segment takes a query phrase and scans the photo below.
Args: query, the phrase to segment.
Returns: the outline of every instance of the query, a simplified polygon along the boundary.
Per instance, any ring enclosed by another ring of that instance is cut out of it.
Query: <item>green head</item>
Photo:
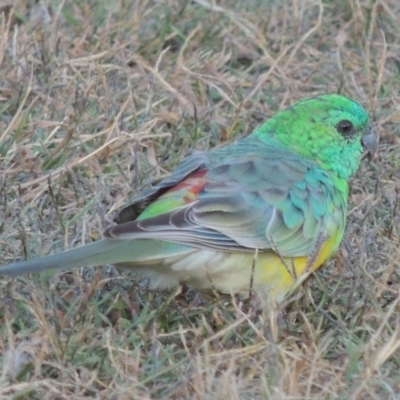
[[[264,142],[278,142],[286,147],[303,156],[314,160],[325,170],[334,172],[339,178],[348,179],[358,168],[360,157],[364,147],[372,151],[376,149],[376,139],[370,126],[367,112],[356,102],[343,96],[333,94],[304,99],[277,114],[266,123],[253,133]]]

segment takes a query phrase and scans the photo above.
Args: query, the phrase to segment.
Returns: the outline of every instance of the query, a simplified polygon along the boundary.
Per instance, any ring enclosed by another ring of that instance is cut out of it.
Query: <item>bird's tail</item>
[[[0,275],[7,275],[12,276],[26,273],[37,272],[41,272],[49,270],[63,270],[91,266],[124,263],[126,263],[133,267],[137,264],[155,261],[171,256],[187,253],[194,250],[192,248],[182,245],[166,242],[160,240],[146,239],[127,240],[119,239],[105,239],[80,247],[29,261],[23,261],[14,263],[0,267]]]

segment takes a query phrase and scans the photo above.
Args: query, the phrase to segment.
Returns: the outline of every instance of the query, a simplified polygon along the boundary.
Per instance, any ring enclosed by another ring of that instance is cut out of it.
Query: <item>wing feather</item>
[[[338,230],[344,228],[344,212],[346,205],[346,196],[338,194],[328,175],[310,160],[306,160],[280,148],[273,151],[259,151],[260,145],[254,145],[251,151],[246,153],[240,149],[232,154],[225,154],[222,149],[207,154],[201,153],[194,155],[181,165],[170,177],[139,197],[137,201],[122,211],[119,220],[121,224],[109,228],[105,233],[106,237],[119,238],[154,238],[204,248],[226,251],[248,251],[273,249],[279,251],[282,256],[306,256],[311,254],[317,241],[324,237],[330,237]],[[178,191],[175,186],[188,179],[191,173],[201,170],[206,171],[202,188],[191,201],[184,205],[151,217],[139,220],[135,219],[151,202],[165,202],[170,196],[185,196],[189,188],[183,185]]]

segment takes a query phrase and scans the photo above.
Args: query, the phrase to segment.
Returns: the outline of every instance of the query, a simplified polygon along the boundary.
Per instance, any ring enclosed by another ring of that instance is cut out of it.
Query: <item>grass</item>
[[[247,135],[254,127],[280,109],[306,96],[339,91],[359,101],[369,110],[380,139],[379,152],[371,162],[365,159],[352,184],[347,234],[338,254],[281,307],[256,313],[250,304],[227,298],[201,298],[190,290],[175,293],[149,292],[133,273],[119,272],[112,267],[80,270],[50,276],[43,274],[0,280],[0,398],[15,399],[156,399],[397,399],[400,391],[399,265],[400,183],[399,109],[400,67],[400,27],[398,23],[400,4],[396,0],[302,1],[235,1],[114,1],[66,0],[51,2],[51,8],[40,3],[15,1],[13,11],[2,14],[0,41],[0,245],[2,262],[38,256],[98,239],[116,211],[138,192],[166,175],[193,149],[208,149]]]

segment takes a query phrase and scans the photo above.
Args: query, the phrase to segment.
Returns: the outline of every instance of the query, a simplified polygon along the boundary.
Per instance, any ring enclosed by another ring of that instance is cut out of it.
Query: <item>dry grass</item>
[[[51,8],[21,0],[15,1],[12,19],[3,14],[0,29],[0,244],[2,262],[37,256],[97,239],[115,211],[127,202],[129,196],[165,175],[193,148],[206,149],[245,135],[279,109],[305,96],[340,91],[364,104],[374,117],[374,126],[381,138],[379,153],[371,163],[365,161],[353,181],[347,235],[338,257],[321,270],[281,309],[255,314],[249,304],[232,303],[231,299],[200,299],[192,293],[149,293],[133,274],[119,273],[111,267],[76,271],[49,276],[39,275],[0,280],[0,399],[156,399],[399,399],[400,387],[399,266],[400,186],[399,105],[400,71],[400,3],[396,0],[301,1],[255,0],[209,2],[205,0],[117,1],[68,0],[51,2]]]

